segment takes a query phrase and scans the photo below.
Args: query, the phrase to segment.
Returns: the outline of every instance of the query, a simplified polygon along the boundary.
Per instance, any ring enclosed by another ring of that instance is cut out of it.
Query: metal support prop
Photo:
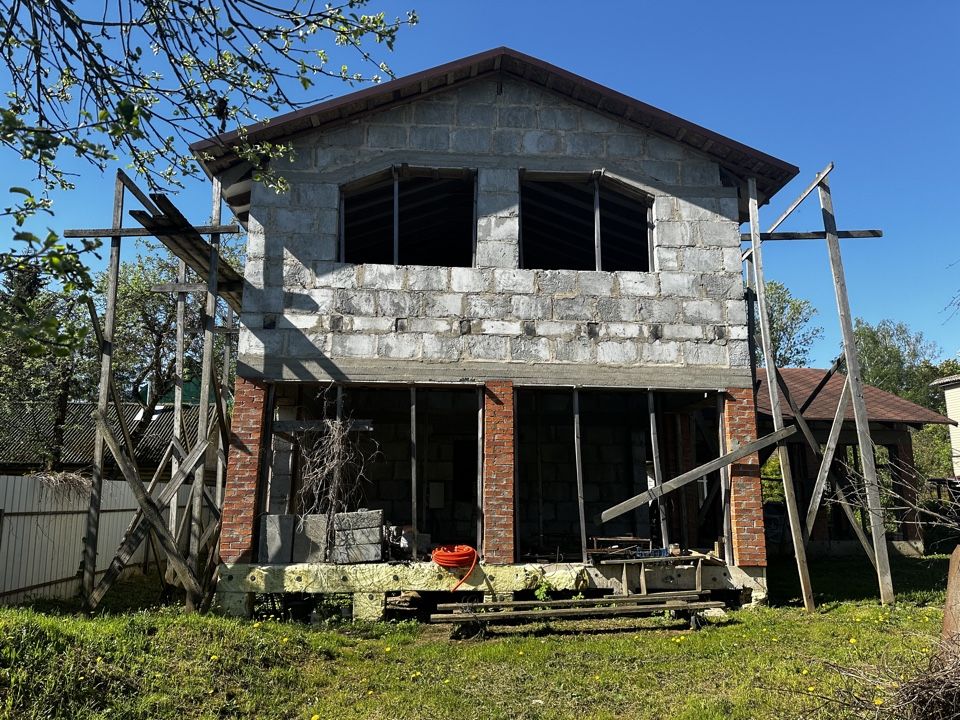
[[[572,396],[574,431],[574,442],[579,522],[582,560],[585,564],[588,560],[587,553],[586,523],[584,497],[584,488],[581,443],[581,431],[579,397],[579,390],[574,387]]]
[[[777,382],[769,313],[766,302],[762,261],[760,247],[758,205],[756,179],[751,177],[748,181],[750,228],[752,239],[752,255],[763,353],[773,424],[775,432],[784,428]],[[783,482],[785,502],[804,604],[807,611],[815,611],[815,606],[806,557],[801,521],[797,504],[788,448],[784,442],[777,444]]]
[[[659,488],[663,482],[663,476],[660,457],[658,436],[656,408],[656,399],[652,390],[647,392],[651,442],[651,450],[654,473],[654,487]],[[665,500],[661,497],[657,502],[657,513],[659,520],[663,548],[667,549],[670,543],[669,534],[669,522]]]
[[[83,555],[83,587],[84,597],[90,599],[95,583],[103,476],[103,467],[105,439],[98,426],[95,435],[90,499],[86,521]],[[97,409],[100,414],[106,417],[110,398],[113,346],[116,318],[116,306],[121,244],[121,236],[112,236],[107,277],[107,289],[106,308],[101,349],[101,363],[99,392]],[[122,228],[124,185],[119,174],[115,181],[112,228]],[[122,409],[118,407],[115,412],[121,413]]]
[[[869,431],[869,422],[863,392],[863,382],[855,340],[853,325],[843,266],[836,229],[836,223],[828,179],[824,177],[820,181],[818,189],[839,316],[843,340],[844,355],[863,469],[870,526],[879,584],[881,603],[892,604],[895,600],[887,548],[883,514],[875,463],[873,443]]]
[[[722,515],[722,522],[724,545],[724,560],[729,565],[734,565],[733,548],[733,537],[731,511],[731,493],[730,470],[729,466],[725,465],[719,469],[720,477],[720,484]],[[726,427],[724,409],[724,398],[722,393],[717,392],[718,440],[719,453],[722,457],[727,453],[726,440]]]

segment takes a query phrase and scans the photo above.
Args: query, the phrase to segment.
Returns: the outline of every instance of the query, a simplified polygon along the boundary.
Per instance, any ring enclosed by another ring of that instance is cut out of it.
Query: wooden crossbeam
[[[87,228],[67,229],[63,231],[62,236],[66,238],[93,238],[116,237],[151,237],[155,234],[147,228],[128,227],[130,228]],[[240,233],[240,226],[233,224],[228,225],[208,225],[192,226],[195,231],[201,234],[225,233]]]
[[[797,427],[789,426],[744,445],[718,458],[706,463],[675,478],[610,508],[601,513],[600,520],[606,522],[688,484],[756,452],[761,449],[784,440],[797,432]]]
[[[849,402],[850,394],[849,382],[845,381],[830,430],[825,448],[821,456],[818,447],[815,455],[820,459],[820,465],[811,496],[810,502],[806,516],[806,526],[808,534],[811,533],[819,510],[827,479],[831,474],[830,470],[844,422],[846,410]]]
[[[207,283],[162,283],[151,286],[151,292],[160,293],[177,293],[184,292],[188,293],[201,292],[206,292],[208,288]],[[229,292],[235,292],[242,291],[242,282],[232,281],[219,281],[217,285],[217,292],[222,295]]]
[[[809,232],[776,232],[760,233],[760,240],[765,241],[813,240],[825,240],[827,236],[825,231],[811,231]],[[837,231],[837,238],[842,239],[855,239],[878,238],[883,237],[883,231],[878,229],[868,229],[864,230],[857,230]],[[752,239],[750,233],[741,233],[741,241],[748,242]]]
[[[806,411],[833,376],[839,369],[843,361],[843,353],[836,358],[827,372],[821,379],[813,390],[800,406],[801,413]]]
[[[184,560],[162,517],[159,509],[153,499],[147,494],[135,464],[122,452],[119,444],[103,413],[97,410],[92,413],[96,424],[143,512],[143,516],[155,534],[170,563],[189,592],[199,596],[201,590],[197,577]]]

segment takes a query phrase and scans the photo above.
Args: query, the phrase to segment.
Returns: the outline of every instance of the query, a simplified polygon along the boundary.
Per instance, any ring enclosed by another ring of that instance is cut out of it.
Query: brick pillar
[[[483,520],[483,545],[482,552],[485,562],[493,564],[513,564],[515,543],[514,534],[514,439],[515,435],[513,382],[505,380],[487,381],[484,391]]]
[[[266,385],[261,381],[247,379],[237,376],[235,383],[234,405],[231,422],[231,442],[223,505],[223,520],[220,541],[220,555],[223,563],[253,562],[256,554],[253,545],[258,487],[264,447],[263,429],[265,420]]]
[[[763,567],[767,565],[763,518],[759,458],[753,454],[731,465],[731,518],[735,565],[748,567]],[[724,403],[724,415],[727,449],[732,450],[757,438],[757,430],[753,391],[749,389],[734,388],[728,390]]]

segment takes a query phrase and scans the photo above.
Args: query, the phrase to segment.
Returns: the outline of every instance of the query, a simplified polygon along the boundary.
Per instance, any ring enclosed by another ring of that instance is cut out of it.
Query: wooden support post
[[[572,396],[573,408],[575,465],[576,474],[580,537],[582,560],[585,564],[588,560],[587,551],[586,520],[585,513],[583,472],[581,442],[581,431],[579,397],[579,390],[574,387]]]
[[[227,405],[226,390],[229,386],[231,351],[231,340],[230,335],[224,335],[223,340],[221,378],[216,395],[218,417],[224,420],[221,430],[225,429],[227,412]],[[218,507],[222,507],[225,484],[229,446],[229,434],[219,432],[217,476],[215,501]],[[227,308],[225,326],[228,330],[233,328],[233,309]]]
[[[733,533],[731,513],[731,491],[730,468],[727,464],[720,468],[720,479],[724,552],[724,560],[729,565],[734,565],[733,546]],[[723,394],[718,391],[717,396],[718,440],[719,453],[723,455],[727,453],[726,442],[726,432]]]
[[[483,474],[484,454],[483,450],[484,444],[484,386],[478,386],[477,393],[478,410],[477,415],[477,469],[476,490],[477,494],[476,503],[476,546],[478,553],[483,546]]]
[[[828,179],[824,177],[819,183],[818,188],[823,219],[843,341],[844,355],[862,462],[869,519],[878,576],[881,603],[890,605],[895,601],[886,541],[883,513],[875,464],[874,449],[869,430],[869,422],[863,392],[863,383],[853,328],[853,324],[839,244],[836,233],[836,222]]]
[[[602,268],[601,247],[600,203],[600,178],[598,174],[594,174],[594,240],[595,262],[595,269],[600,272]]]
[[[651,451],[654,473],[654,489],[659,489],[663,482],[663,476],[659,449],[658,432],[658,425],[656,409],[656,399],[652,390],[647,392],[648,409],[651,443]],[[669,521],[665,502],[661,499],[657,503],[657,512],[661,533],[662,546],[666,550],[670,544],[669,531]]]
[[[417,560],[419,555],[418,542],[418,488],[417,467],[418,463],[417,450],[417,416],[416,407],[417,395],[416,386],[410,386],[410,451],[411,473],[411,524],[413,531],[412,559]]]
[[[944,615],[941,638],[944,643],[950,643],[954,644],[960,641],[960,546],[957,546],[952,553],[948,569],[946,597],[944,608]]]
[[[784,427],[777,382],[769,313],[767,309],[762,261],[760,249],[758,206],[756,180],[750,176],[748,183],[750,226],[752,241],[754,276],[766,375],[774,430],[780,432]],[[779,443],[778,448],[786,507],[805,609],[812,612],[815,608],[807,561],[802,526],[798,509],[788,449],[786,443]]]
[[[845,381],[829,434],[811,496],[810,502],[806,516],[806,525],[808,536],[812,531],[815,523],[830,470],[839,440],[850,395],[849,382]]]
[[[175,381],[174,394],[173,438],[182,441],[183,437],[183,388],[185,341],[185,310],[187,294],[183,292],[177,292],[176,315]],[[171,532],[175,533],[178,525],[178,499],[175,494],[170,501],[168,515],[168,521]],[[178,269],[177,282],[182,285],[186,283],[186,264],[181,258],[178,262]],[[179,460],[173,457],[170,471],[175,474],[179,467]]]
[[[98,548],[98,540],[103,477],[104,437],[98,428],[95,434],[90,499],[86,521],[83,558],[83,593],[88,602],[94,588]],[[121,245],[121,236],[112,236],[107,276],[107,294],[101,354],[100,382],[97,408],[105,417],[109,403],[112,368],[113,345],[116,319],[116,305]],[[124,187],[119,172],[114,184],[113,228],[122,227]],[[123,410],[118,407],[115,411],[119,413]]]

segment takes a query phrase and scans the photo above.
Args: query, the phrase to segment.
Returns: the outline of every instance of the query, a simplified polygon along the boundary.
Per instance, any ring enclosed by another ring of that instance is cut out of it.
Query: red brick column
[[[222,513],[223,518],[220,542],[220,555],[223,563],[252,562],[256,555],[253,544],[258,487],[264,447],[263,429],[265,421],[266,385],[261,381],[247,379],[237,376],[235,383],[234,407],[231,422],[231,439]]]
[[[750,567],[763,567],[767,565],[763,517],[759,459],[755,453],[731,465],[731,519],[735,565]],[[753,389],[728,388],[724,404],[724,415],[727,450],[732,450],[757,438],[757,431]]]
[[[508,564],[514,562],[514,439],[515,435],[513,382],[505,380],[487,381],[484,391],[483,521],[483,545],[482,552],[485,562],[493,564]]]

